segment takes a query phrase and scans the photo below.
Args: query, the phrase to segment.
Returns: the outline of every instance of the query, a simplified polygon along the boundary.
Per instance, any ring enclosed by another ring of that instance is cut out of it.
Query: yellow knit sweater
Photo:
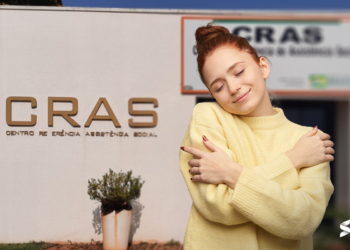
[[[312,236],[322,220],[330,198],[334,191],[334,187],[330,179],[330,164],[326,162],[297,171],[285,153],[293,147],[300,137],[312,129],[312,127],[301,126],[288,120],[281,108],[274,108],[275,114],[270,116],[252,117],[234,115],[224,110],[217,102],[205,102],[195,105],[190,123],[183,139],[181,146],[189,146],[207,152],[211,152],[203,143],[202,135],[204,135],[217,146],[221,148],[236,162],[244,167],[234,190],[225,184],[211,184],[189,180],[193,175],[187,171],[191,168],[188,163],[195,156],[180,149],[179,156],[179,167],[193,201],[184,239],[184,250],[253,250],[294,249],[313,250]],[[317,133],[323,133],[320,129]]]

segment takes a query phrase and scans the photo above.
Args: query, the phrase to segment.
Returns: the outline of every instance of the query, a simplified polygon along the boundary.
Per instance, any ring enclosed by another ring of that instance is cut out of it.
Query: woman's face
[[[214,53],[207,57],[203,69],[203,76],[206,85],[210,91],[213,98],[227,111],[234,114],[239,115],[257,116],[268,115],[267,113],[273,111],[266,87],[265,79],[269,76],[270,70],[265,58],[261,57],[259,65],[254,60],[250,54],[244,51],[240,51],[233,47],[223,46],[214,51]],[[247,93],[249,94],[239,102],[237,102],[238,98]]]

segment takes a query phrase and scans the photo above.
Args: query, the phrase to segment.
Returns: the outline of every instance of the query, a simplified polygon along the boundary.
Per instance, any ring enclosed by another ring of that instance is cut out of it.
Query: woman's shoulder
[[[301,135],[302,135],[312,130],[315,127],[309,126],[304,126],[293,122],[289,120],[288,119],[288,124],[293,130]],[[324,133],[322,130],[318,129],[318,130],[317,134]]]
[[[209,126],[210,127],[215,127],[220,124],[223,119],[227,119],[228,116],[234,115],[228,112],[224,109],[216,102],[201,102],[196,104],[193,110],[192,117],[192,121],[191,121],[193,124]]]
[[[205,110],[206,111],[211,110],[215,110],[217,111],[223,108],[216,102],[199,102],[201,103],[197,103],[194,108],[194,112],[196,110],[200,112],[201,111]]]

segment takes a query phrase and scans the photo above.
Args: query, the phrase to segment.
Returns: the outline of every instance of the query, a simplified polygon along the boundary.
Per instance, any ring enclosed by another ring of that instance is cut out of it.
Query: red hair
[[[258,65],[260,61],[260,57],[263,57],[269,60],[266,56],[258,56],[255,48],[250,45],[246,38],[245,38],[231,34],[229,30],[225,27],[221,26],[212,26],[213,22],[209,22],[206,26],[198,27],[195,33],[196,41],[196,49],[198,54],[197,59],[198,69],[201,80],[205,84],[203,76],[203,67],[207,57],[213,53],[217,48],[228,45],[228,46],[232,46],[240,51],[245,51],[249,53]]]

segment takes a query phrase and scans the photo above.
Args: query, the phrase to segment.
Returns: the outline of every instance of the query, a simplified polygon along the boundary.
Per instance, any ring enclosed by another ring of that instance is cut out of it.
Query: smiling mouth
[[[235,103],[246,96],[251,90],[251,89],[240,98],[233,103]]]

